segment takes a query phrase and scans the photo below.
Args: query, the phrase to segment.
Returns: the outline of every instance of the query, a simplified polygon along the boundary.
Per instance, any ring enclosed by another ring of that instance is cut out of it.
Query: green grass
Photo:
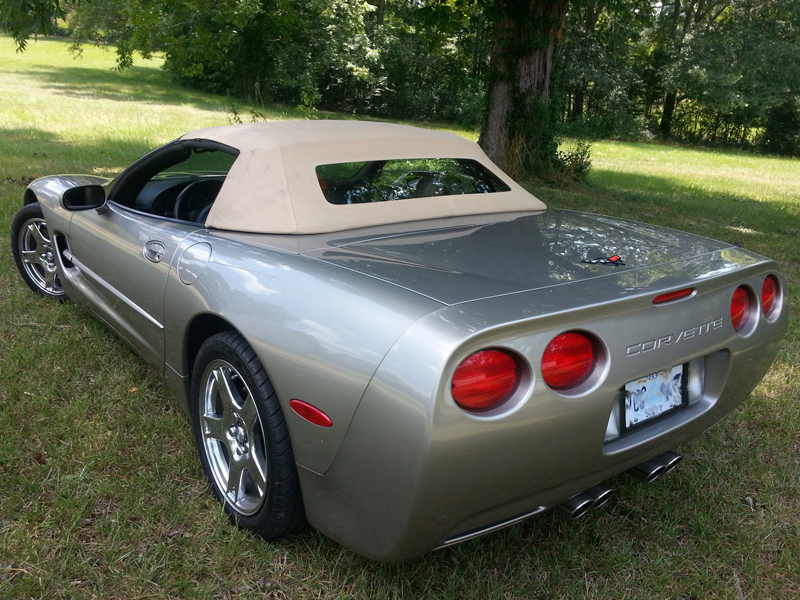
[[[519,598],[738,599],[796,598],[800,590],[800,338],[795,317],[776,365],[742,408],[699,440],[679,449],[686,459],[676,471],[648,486],[621,476],[613,479],[617,498],[577,523],[552,512],[492,535],[400,564],[377,564],[357,556],[311,530],[271,543],[256,540],[230,526],[203,484],[188,424],[159,378],[106,329],[72,305],[55,305],[32,295],[15,273],[6,235],[0,255],[0,598],[386,598],[496,599]],[[194,128],[228,122],[229,99],[183,90],[170,83],[156,62],[141,62],[129,72],[115,72],[113,52],[87,47],[81,60],[70,59],[65,42],[40,40],[19,56],[8,38],[0,37],[0,218],[7,229],[29,178],[57,172],[113,173],[155,146]],[[733,242],[780,260],[789,278],[793,314],[799,313],[800,162],[648,144],[595,143],[591,185],[568,190],[534,189],[549,204],[645,220]],[[297,116],[291,109],[272,107],[270,117]]]

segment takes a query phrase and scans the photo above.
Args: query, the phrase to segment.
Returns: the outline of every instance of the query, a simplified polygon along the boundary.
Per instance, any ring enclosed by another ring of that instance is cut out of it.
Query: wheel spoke
[[[239,408],[235,398],[233,389],[232,391],[229,372],[222,367],[214,369],[213,374],[216,386],[216,390],[223,404],[225,414]]]
[[[28,226],[28,230],[31,235],[40,246],[47,244],[49,241],[42,233],[41,228],[45,226],[44,222],[33,222]]]
[[[247,398],[245,399],[241,409],[238,409],[239,414],[246,426],[247,432],[250,439],[253,439],[254,428],[258,420],[259,414],[252,395],[248,394]]]
[[[35,264],[42,265],[41,260],[39,256],[39,252],[30,250],[25,250],[20,253],[22,259],[24,263],[29,264]]]
[[[238,412],[245,424],[250,445],[246,468],[257,487],[259,498],[263,495],[266,489],[266,465],[263,460],[263,449],[256,448],[257,440],[263,439],[260,429],[259,413],[252,395],[248,395],[242,407]]]
[[[246,467],[249,474],[256,486],[259,498],[263,496],[266,490],[267,485],[266,476],[266,464],[262,464],[262,460],[256,453],[251,451],[247,461]]]
[[[229,495],[234,503],[239,502],[242,484],[243,468],[245,466],[242,461],[239,461],[231,459],[229,467],[228,478],[226,490],[227,495]]]
[[[203,417],[203,432],[205,437],[221,441],[227,444],[227,441],[224,433],[226,428],[225,426],[224,419],[210,414],[205,414]]]
[[[55,270],[44,269],[45,273],[44,277],[46,290],[52,293],[52,292],[56,291],[56,280],[57,274]]]

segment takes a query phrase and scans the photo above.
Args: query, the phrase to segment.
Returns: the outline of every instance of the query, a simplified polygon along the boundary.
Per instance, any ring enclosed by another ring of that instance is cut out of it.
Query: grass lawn
[[[158,377],[104,327],[72,305],[56,305],[34,296],[16,274],[6,235],[0,253],[0,598],[326,598],[394,598],[489,599],[524,598],[732,599],[797,598],[800,591],[800,327],[795,317],[776,365],[742,408],[698,441],[677,449],[686,459],[676,471],[647,486],[621,475],[610,482],[618,494],[607,506],[573,522],[554,512],[476,540],[400,564],[377,564],[357,556],[310,529],[277,542],[260,542],[230,526],[202,480],[189,425]],[[0,220],[7,231],[29,179],[52,173],[114,173],[157,145],[197,127],[228,123],[229,99],[180,89],[151,61],[124,72],[114,71],[114,53],[87,46],[81,60],[72,60],[63,41],[40,40],[18,55],[8,37],[0,37]],[[796,316],[800,294],[800,161],[650,144],[594,143],[591,185],[562,190],[541,187],[534,190],[546,203],[657,223],[742,245],[781,261],[789,279],[792,310]],[[292,109],[272,107],[271,118],[297,117]]]

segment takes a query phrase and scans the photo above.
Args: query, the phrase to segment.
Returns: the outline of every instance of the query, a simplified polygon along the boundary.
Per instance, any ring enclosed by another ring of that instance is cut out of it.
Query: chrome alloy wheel
[[[254,398],[238,371],[228,361],[217,359],[208,364],[202,376],[203,397],[199,407],[202,438],[212,477],[217,487],[234,510],[243,515],[251,515],[257,512],[264,502],[268,482],[266,447],[263,426]]]
[[[48,236],[47,226],[44,219],[34,217],[25,221],[19,231],[17,238],[18,249],[23,268],[33,283],[44,292],[54,296],[66,295],[60,280],[56,260],[56,249],[54,244]]]

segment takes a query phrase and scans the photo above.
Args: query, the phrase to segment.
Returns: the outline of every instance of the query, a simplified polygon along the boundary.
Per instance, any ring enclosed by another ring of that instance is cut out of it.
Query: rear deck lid
[[[432,229],[418,229],[397,233],[330,240],[327,248],[318,248],[304,253],[320,260],[384,280],[417,292],[449,305],[506,294],[539,289],[584,280],[607,277],[611,286],[625,285],[620,275],[636,270],[664,265],[663,274],[674,280],[669,264],[697,257],[701,268],[712,274],[715,270],[736,268],[736,262],[717,256],[723,249],[735,250],[731,245],[690,234],[650,225],[579,212],[550,209],[543,213],[525,215],[512,220]],[[660,269],[648,269],[652,277],[659,277]]]

